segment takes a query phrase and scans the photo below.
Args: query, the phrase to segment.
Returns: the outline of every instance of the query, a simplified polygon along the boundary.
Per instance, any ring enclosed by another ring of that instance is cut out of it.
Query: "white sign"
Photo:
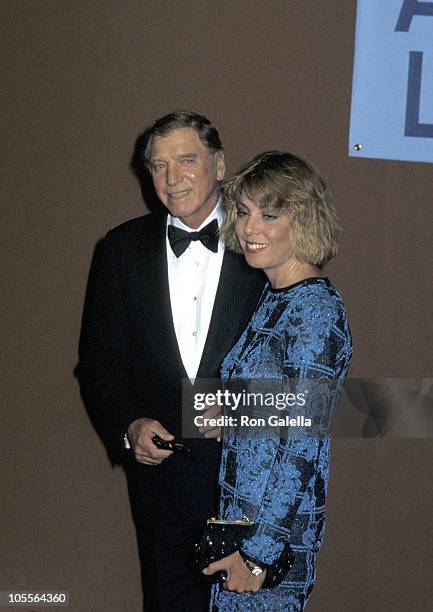
[[[407,0],[358,0],[349,143],[349,156],[426,162],[433,162],[433,1]]]

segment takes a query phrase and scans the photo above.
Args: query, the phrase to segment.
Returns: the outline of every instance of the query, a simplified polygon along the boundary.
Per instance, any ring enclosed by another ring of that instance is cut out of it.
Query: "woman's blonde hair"
[[[289,216],[291,229],[290,234],[291,242],[295,256],[300,260],[315,265],[322,265],[335,257],[338,251],[339,237],[341,230],[335,210],[332,203],[332,196],[324,180],[316,169],[308,161],[289,153],[270,151],[257,156],[245,167],[228,181],[223,188],[225,209],[227,214],[221,232],[227,247],[238,252],[242,252],[234,230],[237,214],[237,208],[242,193],[262,207],[280,210]]]

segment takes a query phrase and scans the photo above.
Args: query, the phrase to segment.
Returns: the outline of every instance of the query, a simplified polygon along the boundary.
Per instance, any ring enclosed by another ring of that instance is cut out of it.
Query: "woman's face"
[[[290,235],[290,223],[288,215],[278,210],[259,206],[257,201],[251,200],[243,191],[237,207],[237,218],[235,224],[235,232],[245,255],[248,264],[253,267],[263,269],[269,278],[277,276],[287,268],[295,259],[293,252]]]

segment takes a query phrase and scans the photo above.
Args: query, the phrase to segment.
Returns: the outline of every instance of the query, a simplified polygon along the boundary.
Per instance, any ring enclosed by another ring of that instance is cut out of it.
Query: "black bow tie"
[[[171,247],[177,258],[183,254],[193,240],[194,241],[199,240],[205,247],[215,253],[218,251],[218,221],[215,219],[212,221],[199,231],[188,232],[172,225],[168,225],[168,237]]]

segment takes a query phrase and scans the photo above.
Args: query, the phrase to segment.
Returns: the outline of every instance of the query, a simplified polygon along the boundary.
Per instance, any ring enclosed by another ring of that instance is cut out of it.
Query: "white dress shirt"
[[[208,332],[222,265],[224,250],[224,244],[220,238],[217,253],[212,252],[199,241],[192,241],[184,253],[178,259],[172,250],[168,238],[166,236],[168,275],[172,316],[178,344],[183,363],[189,378],[195,378],[197,374]],[[194,230],[183,223],[179,218],[173,217],[169,214],[167,218],[167,227],[171,224],[189,232],[198,231],[216,218],[220,228],[224,216],[220,199],[216,207],[200,227]]]

